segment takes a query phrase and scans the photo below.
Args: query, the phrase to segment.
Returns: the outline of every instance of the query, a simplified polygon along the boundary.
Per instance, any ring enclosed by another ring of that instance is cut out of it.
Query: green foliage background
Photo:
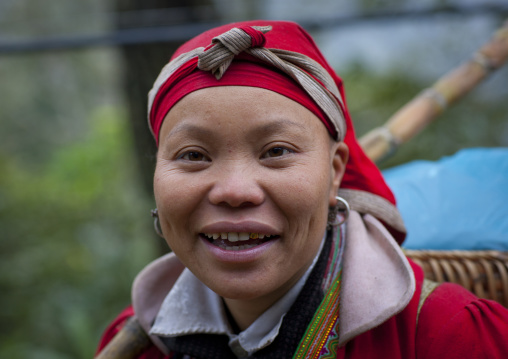
[[[112,318],[129,303],[131,282],[137,272],[152,259],[159,255],[159,239],[154,235],[149,211],[153,206],[153,197],[143,190],[137,166],[120,83],[122,60],[114,49],[102,49],[0,57],[0,225],[0,358],[68,359],[92,357],[101,332]],[[434,160],[465,147],[508,146],[508,111],[506,93],[499,95],[498,87],[487,84],[481,88],[445,114],[382,166],[388,167],[416,159]],[[395,68],[380,75],[359,63],[338,69],[346,85],[349,105],[359,135],[385,122],[387,118],[435,79],[421,79]],[[81,10],[75,1],[68,9],[45,9],[47,15],[76,13]],[[508,71],[502,70],[492,82],[508,83]],[[21,27],[27,32],[51,34],[51,29],[28,30]],[[22,3],[7,9],[15,13],[27,4]],[[82,30],[94,27],[81,20]],[[92,1],[95,7],[100,10],[100,1]]]
[[[106,322],[129,303],[129,288],[135,273],[155,255],[152,243],[152,228],[142,218],[149,217],[150,199],[140,190],[132,160],[133,156],[124,116],[118,108],[103,107],[93,110],[88,123],[89,127],[78,141],[55,149],[45,162],[34,168],[4,153],[0,154],[0,165],[2,172],[0,179],[0,227],[2,232],[0,271],[0,322],[1,327],[0,358],[90,358],[97,343],[98,337]]]

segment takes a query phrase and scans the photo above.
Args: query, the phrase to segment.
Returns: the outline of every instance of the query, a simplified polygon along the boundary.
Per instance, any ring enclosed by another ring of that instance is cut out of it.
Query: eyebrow
[[[213,132],[213,131],[204,127],[192,124],[193,123],[183,123],[176,126],[166,135],[165,140],[167,140],[182,132],[191,133],[195,134],[199,136],[211,136]]]
[[[289,129],[287,128],[297,127],[303,130],[307,130],[308,128],[302,124],[288,119],[277,119],[275,120],[270,122],[266,124],[260,126],[254,129],[254,131],[264,133],[268,133]]]
[[[284,131],[294,127],[296,127],[305,131],[309,129],[304,125],[298,122],[293,121],[288,119],[276,119],[274,120],[256,127],[252,131],[253,133],[266,134],[273,133],[279,131]],[[166,135],[165,139],[166,141],[177,135],[177,134],[182,132],[187,133],[191,133],[199,137],[213,137],[214,131],[208,128],[190,123],[183,123],[176,126]]]

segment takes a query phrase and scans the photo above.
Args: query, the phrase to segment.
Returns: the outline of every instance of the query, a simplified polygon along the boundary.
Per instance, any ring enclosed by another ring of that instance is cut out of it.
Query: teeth
[[[231,246],[219,245],[220,248],[231,251],[238,251],[255,247],[255,245],[249,245]]]
[[[216,240],[220,238],[229,240],[230,242],[245,241],[252,239],[262,239],[267,238],[272,236],[270,235],[261,234],[257,233],[239,232],[222,232],[220,233],[204,233],[204,236],[210,239]]]

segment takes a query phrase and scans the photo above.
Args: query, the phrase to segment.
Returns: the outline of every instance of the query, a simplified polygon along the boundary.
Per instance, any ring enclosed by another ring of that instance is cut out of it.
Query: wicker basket
[[[508,252],[492,251],[446,251],[424,250],[405,250],[406,255],[423,268],[426,278],[438,282],[451,282],[459,284],[466,288],[481,298],[491,299],[496,301],[508,308]]]

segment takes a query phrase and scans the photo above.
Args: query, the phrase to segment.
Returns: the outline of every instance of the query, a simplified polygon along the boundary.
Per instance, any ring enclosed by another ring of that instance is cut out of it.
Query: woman
[[[174,253],[158,259],[141,272],[133,285],[133,308],[126,309],[108,329],[100,345],[101,349],[134,312],[154,343],[140,358],[302,358],[313,357],[368,358],[505,357],[508,352],[508,313],[499,304],[479,299],[456,285],[429,286],[420,268],[406,259],[399,247],[406,232],[393,197],[377,168],[368,159],[357,144],[345,100],[342,82],[327,63],[308,34],[295,23],[254,21],[221,26],[194,38],[180,48],[158,78],[149,96],[149,122],[159,149],[154,180],[157,218],[163,235]]]

